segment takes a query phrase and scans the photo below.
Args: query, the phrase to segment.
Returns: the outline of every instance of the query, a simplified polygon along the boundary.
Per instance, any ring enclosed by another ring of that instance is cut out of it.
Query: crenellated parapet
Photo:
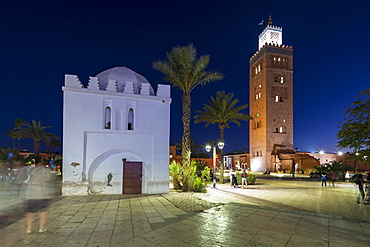
[[[160,97],[170,97],[170,85],[158,84],[157,92],[157,96]]]
[[[141,83],[141,87],[139,88],[139,92],[135,92],[134,83],[130,81],[126,81],[124,85],[120,84],[119,86],[116,80],[108,79],[108,83],[101,85],[98,77],[89,77],[88,87],[84,87],[77,75],[71,75],[65,74],[65,88],[70,88],[81,89],[89,91],[103,91],[116,93],[129,94],[137,94],[145,96],[154,96],[156,95],[151,95],[152,87],[149,83]],[[170,98],[170,85],[158,84],[156,96],[164,98]]]
[[[263,36],[267,31],[271,30],[279,32],[282,32],[282,27],[280,27],[273,25],[267,25],[258,37],[259,39],[263,37]]]
[[[65,77],[65,87],[80,88],[84,88],[83,84],[82,84],[77,75],[70,75],[66,74]]]
[[[264,45],[250,58],[250,62],[260,55],[261,55],[261,51],[265,49],[266,48],[272,48],[270,49],[271,51],[275,48],[281,48],[285,50],[289,53],[293,51],[293,46],[284,45],[280,45],[273,43],[265,43],[265,45]]]

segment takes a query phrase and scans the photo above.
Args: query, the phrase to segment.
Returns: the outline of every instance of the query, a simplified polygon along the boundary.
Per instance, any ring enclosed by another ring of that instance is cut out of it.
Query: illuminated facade
[[[281,150],[293,150],[293,50],[292,46],[282,45],[282,28],[274,26],[270,17],[270,21],[259,37],[259,50],[250,59],[250,79],[249,83],[250,93],[250,105],[249,103],[250,115],[254,118],[250,122],[250,169],[253,171],[273,171],[278,161],[277,153]]]
[[[170,120],[170,85],[158,85],[155,93],[150,83],[141,75],[126,67],[116,67],[99,73],[96,77],[91,77],[87,87],[82,84],[76,75],[66,75],[63,90],[63,179],[63,195],[108,194],[149,194],[168,193],[169,188],[168,155]]]

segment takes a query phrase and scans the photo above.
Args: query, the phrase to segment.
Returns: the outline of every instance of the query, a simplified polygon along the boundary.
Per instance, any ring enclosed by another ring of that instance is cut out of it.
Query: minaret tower
[[[250,59],[250,79],[249,83],[250,91],[250,105],[249,103],[250,114],[253,118],[250,123],[250,167],[252,171],[275,171],[280,168],[276,158],[279,151],[286,150],[284,151],[293,150],[293,50],[292,46],[282,45],[282,28],[273,25],[272,18],[270,14],[268,24],[259,36],[259,50]]]

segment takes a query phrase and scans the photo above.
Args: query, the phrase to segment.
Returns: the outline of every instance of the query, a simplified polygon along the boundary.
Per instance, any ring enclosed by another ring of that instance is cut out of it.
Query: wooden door
[[[122,193],[125,194],[141,194],[142,192],[142,162],[130,162],[124,161],[123,164],[123,181],[122,185],[123,185]]]

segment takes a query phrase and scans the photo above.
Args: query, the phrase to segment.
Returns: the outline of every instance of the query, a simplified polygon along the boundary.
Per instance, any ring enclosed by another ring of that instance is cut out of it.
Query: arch
[[[134,161],[143,162],[140,156],[128,150],[124,149],[115,149],[105,152],[97,157],[92,163],[90,167],[87,176],[88,174],[88,191],[94,192],[92,191],[91,190],[91,185],[93,182],[93,177],[95,172],[102,162],[111,156],[118,154],[122,154],[122,158],[125,158],[130,161]]]

